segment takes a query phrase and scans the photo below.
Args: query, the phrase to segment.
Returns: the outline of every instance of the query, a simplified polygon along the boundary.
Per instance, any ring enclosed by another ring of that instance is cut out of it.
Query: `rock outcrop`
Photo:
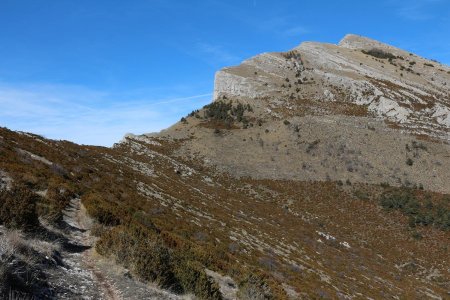
[[[434,61],[428,60],[403,50],[361,36],[346,35],[338,45],[310,42],[305,42],[290,51],[281,53],[265,53],[246,60],[241,65],[222,69],[216,73],[214,95],[215,103],[240,103],[252,106],[252,112],[247,114],[248,124],[231,127],[220,134],[211,133],[215,129],[219,133],[220,124],[208,121],[203,110],[187,118],[186,122],[178,124],[161,133],[160,136],[185,139],[178,155],[201,158],[211,166],[235,176],[268,179],[327,181],[338,180],[376,184],[387,183],[393,185],[422,186],[427,189],[442,192],[450,192],[450,175],[446,171],[450,166],[448,157],[450,136],[450,68]],[[409,159],[413,160],[413,166],[406,163]]]
[[[265,53],[244,61],[241,65],[224,69],[216,73],[214,96],[215,100],[226,98],[248,102],[250,98],[256,106],[265,107],[274,105],[280,108],[293,106],[299,98],[317,101],[348,103],[368,106],[368,113],[395,123],[409,132],[450,141],[450,68],[437,62],[425,59],[411,53],[377,41],[356,35],[346,35],[338,45],[310,42],[305,42],[287,53]]]
[[[0,128],[0,224],[36,226],[22,242],[0,225],[0,279],[0,298],[18,294],[21,298],[174,299],[194,296],[203,299],[447,299],[450,291],[450,273],[448,255],[450,220],[449,67],[363,37],[348,35],[337,45],[307,42],[286,53],[265,53],[217,73],[214,100],[211,104],[193,112],[163,132],[143,135],[129,134],[111,148],[78,145]],[[186,295],[175,295],[148,286],[149,282]],[[35,217],[33,224],[24,223],[30,215]],[[34,276],[39,284],[25,282]],[[97,263],[97,254],[106,258]]]

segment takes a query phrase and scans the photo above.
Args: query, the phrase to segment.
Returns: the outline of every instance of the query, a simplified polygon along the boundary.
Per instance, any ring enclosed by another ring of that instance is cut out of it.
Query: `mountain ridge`
[[[450,192],[450,178],[445,169],[450,167],[446,154],[450,137],[450,95],[447,86],[450,81],[450,69],[429,60],[425,60],[400,49],[360,36],[348,35],[339,42],[347,47],[330,44],[306,42],[290,51],[282,53],[265,53],[246,60],[240,65],[222,69],[216,73],[213,103],[227,103],[249,105],[253,111],[244,112],[250,121],[236,126],[239,130],[222,130],[222,134],[211,134],[211,129],[225,128],[223,120],[211,120],[206,114],[210,109],[195,111],[179,123],[153,136],[187,140],[179,150],[179,156],[197,157],[232,175],[263,179],[328,180],[346,180],[376,184],[387,183],[394,185],[414,185],[441,192]]]
[[[450,242],[450,146],[448,142],[448,68],[352,34],[344,38],[343,46],[320,43],[306,43],[288,52],[263,54],[217,72],[213,102],[194,111],[166,130],[144,135],[129,134],[111,148],[80,145],[0,128],[0,297],[13,291],[19,295],[53,298],[89,297],[107,299],[108,295],[128,299],[150,297],[214,299],[351,299],[368,298],[445,299],[450,293],[448,250]],[[108,263],[97,265],[93,254],[101,256]],[[148,287],[147,283],[155,284],[171,293]],[[366,49],[349,49],[363,44],[370,46]],[[89,285],[85,284],[87,278],[95,278]]]
[[[369,105],[369,110],[381,117],[389,118],[400,123],[407,123],[409,118],[415,119],[442,127],[439,134],[442,138],[449,140],[450,117],[448,86],[450,82],[450,68],[440,64],[411,55],[407,52],[369,39],[354,35],[347,35],[338,45],[310,42],[305,42],[293,49],[302,58],[298,59],[292,58],[283,60],[282,53],[267,53],[259,55],[245,61],[239,66],[224,69],[216,73],[214,101],[223,96],[248,98],[265,97],[273,98],[282,93],[289,97],[311,97],[315,100],[327,100],[331,101],[339,96],[339,92],[343,92],[350,102]],[[302,93],[294,85],[297,78],[313,78],[318,81],[318,87],[312,91],[320,94]],[[361,50],[377,50],[392,51],[391,57],[376,60],[376,57],[365,55]],[[291,81],[291,88],[279,90],[286,78]],[[387,88],[383,87],[383,81],[388,81],[396,86]],[[421,106],[432,106],[427,110],[418,110],[412,105]],[[267,72],[261,75],[255,74],[258,69]],[[424,126],[423,130],[434,130],[429,126]],[[254,69],[254,77],[249,69]],[[293,52],[286,52],[285,56]],[[384,96],[381,100],[377,98]],[[328,77],[324,77],[326,72]]]

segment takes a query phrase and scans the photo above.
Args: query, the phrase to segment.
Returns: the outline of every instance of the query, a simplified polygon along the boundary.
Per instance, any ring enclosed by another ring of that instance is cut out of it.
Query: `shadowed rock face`
[[[220,170],[238,177],[248,177],[261,179],[316,180],[322,181],[335,180],[380,184],[423,186],[427,189],[442,192],[450,192],[450,176],[446,170],[450,168],[449,154],[450,128],[450,67],[425,59],[405,51],[361,36],[347,35],[338,45],[310,42],[305,42],[290,51],[282,53],[265,53],[246,60],[241,65],[222,69],[215,75],[214,101],[249,104],[253,110],[246,115],[251,121],[249,126],[238,126],[231,130],[222,130],[220,134],[213,134],[217,124],[206,124],[203,109],[194,117],[188,117],[186,122],[178,124],[162,132],[160,136],[175,138],[187,138],[178,152],[180,156],[197,157]]]
[[[260,107],[266,107],[278,99],[277,106],[282,107],[292,106],[295,114],[295,103],[297,99],[309,99],[314,101],[341,102],[368,106],[368,111],[373,115],[396,123],[410,132],[450,140],[449,130],[450,126],[450,68],[439,63],[422,58],[400,49],[358,35],[346,35],[338,45],[310,42],[305,42],[287,53],[265,53],[244,61],[241,65],[224,69],[216,73],[214,96],[215,100],[225,97],[244,101],[261,102]]]

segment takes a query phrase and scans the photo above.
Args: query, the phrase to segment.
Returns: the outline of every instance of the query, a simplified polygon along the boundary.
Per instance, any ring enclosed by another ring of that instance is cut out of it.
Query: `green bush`
[[[217,121],[224,122],[229,128],[233,122],[243,123],[244,124],[248,124],[249,120],[244,116],[246,112],[253,112],[252,106],[248,105],[244,105],[240,103],[234,106],[231,102],[216,101],[204,107],[205,111],[205,118]]]
[[[205,106],[205,117],[217,120],[225,121],[231,119],[230,113],[232,106],[231,102],[226,103],[222,101],[215,101],[210,104]]]
[[[411,205],[411,202],[415,202],[417,201],[411,192],[406,191],[399,191],[401,192],[385,193],[381,196],[381,200],[380,202],[383,208],[388,209],[400,209],[402,210]]]
[[[395,59],[398,57],[390,53],[384,51],[380,49],[372,48],[374,49],[366,50],[362,50],[363,53],[377,58],[384,59],[391,59],[389,60]]]
[[[132,251],[133,255],[131,263],[133,271],[144,281],[156,282],[160,286],[167,289],[178,289],[178,282],[173,273],[171,265],[171,256],[169,250],[159,242],[140,243],[138,242]]]
[[[185,250],[172,251],[164,242],[159,231],[135,222],[131,222],[130,224],[117,226],[104,233],[96,245],[96,250],[102,255],[112,257],[129,269],[140,279],[146,281],[156,282],[162,287],[180,293],[184,292],[189,293],[193,293],[201,299],[222,299],[218,286],[213,283],[207,276],[201,263],[189,261],[195,256]]]
[[[295,50],[292,50],[282,54],[286,59],[293,59],[300,60],[301,58],[301,56],[299,52]]]
[[[380,203],[382,207],[388,210],[399,210],[409,217],[409,225],[414,228],[416,225],[427,226],[432,225],[443,230],[450,230],[450,210],[442,205],[434,206],[430,199],[423,206],[419,201],[416,195],[410,189],[401,189],[401,190],[385,192],[380,199]]]
[[[450,230],[450,211],[449,209],[444,207],[445,206],[440,206],[436,207],[436,213],[434,221],[435,225],[440,228],[444,230]]]
[[[74,197],[73,193],[66,189],[58,186],[50,185],[47,190],[46,196],[37,203],[37,210],[38,214],[54,224],[62,219],[63,215],[63,211],[68,204],[69,206],[70,199]]]
[[[250,274],[240,285],[239,294],[239,298],[245,300],[267,300],[274,299],[273,294],[268,284],[263,277],[254,274]]]
[[[140,225],[136,224],[130,224],[127,227],[120,225],[104,233],[96,245],[96,250],[103,255],[113,257],[117,261],[122,263],[129,268],[141,279],[145,281],[154,281],[165,287],[171,286],[173,279],[173,274],[171,270],[170,261],[171,260],[169,250],[163,246],[161,242],[156,235]]]
[[[24,229],[30,228],[39,224],[38,217],[36,210],[36,204],[40,197],[34,193],[23,185],[14,185],[11,190],[0,190],[0,223],[4,224],[6,227]]]
[[[109,201],[103,199],[102,196],[96,193],[86,194],[82,199],[82,202],[86,209],[89,215],[101,224],[108,226],[115,226],[119,224],[121,220],[120,215],[119,209],[117,207],[113,202]]]
[[[184,292],[191,292],[202,299],[222,299],[222,297],[218,285],[211,281],[205,272],[203,267],[200,263],[191,261],[179,261],[175,269],[176,275],[179,281]]]

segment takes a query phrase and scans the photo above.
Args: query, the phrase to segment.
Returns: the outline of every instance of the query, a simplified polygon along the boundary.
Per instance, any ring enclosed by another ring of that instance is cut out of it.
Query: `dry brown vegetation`
[[[407,214],[397,209],[382,209],[381,195],[399,188],[359,184],[328,182],[303,182],[247,179],[235,179],[210,169],[198,161],[178,158],[172,155],[180,144],[163,139],[155,139],[159,144],[150,144],[133,140],[112,149],[80,146],[66,142],[56,142],[19,134],[2,129],[0,169],[8,173],[14,180],[33,192],[47,190],[46,196],[37,201],[37,212],[54,220],[69,197],[80,196],[89,214],[102,224],[97,250],[101,254],[112,258],[128,267],[139,280],[158,282],[162,286],[177,292],[191,292],[204,299],[220,298],[217,285],[205,274],[205,268],[229,275],[239,283],[241,298],[287,299],[286,285],[298,293],[298,297],[335,297],[360,293],[375,298],[397,295],[404,297],[419,297],[430,291],[437,295],[444,295],[449,288],[448,257],[449,232],[439,227],[418,223],[411,229]],[[430,201],[434,207],[442,206],[448,209],[449,204],[444,195],[411,189],[420,201]],[[18,148],[34,153],[58,165],[58,171],[43,162],[25,158],[18,152]],[[413,263],[416,269],[406,268]]]
[[[296,110],[289,110],[285,108],[278,108],[272,109],[276,112],[281,113],[281,115],[293,117],[294,116],[319,115],[339,115],[352,116],[365,117],[370,115],[367,105],[359,105],[346,101],[344,96],[342,96],[342,100],[336,101],[320,102],[309,99],[292,99],[292,101],[295,105]]]
[[[38,196],[24,186],[21,186],[16,184],[9,190],[0,190],[0,224],[3,224],[8,227],[13,228],[31,228],[39,224],[36,208],[36,204],[38,199]]]
[[[58,243],[45,241],[28,236],[17,230],[5,230],[0,227],[0,295],[1,299],[29,299],[31,295],[39,295],[42,297],[50,297],[47,289],[46,278],[43,272],[43,268],[50,268],[57,264],[60,247]]]

